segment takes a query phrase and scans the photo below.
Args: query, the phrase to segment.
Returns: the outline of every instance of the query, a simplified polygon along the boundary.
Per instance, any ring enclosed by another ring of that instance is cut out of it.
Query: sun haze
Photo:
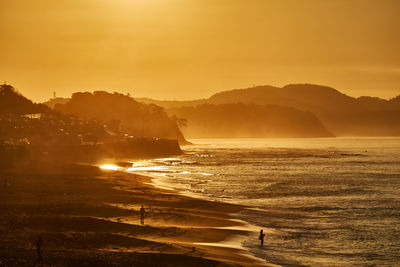
[[[368,95],[390,98],[400,93],[400,34],[400,2],[396,0],[340,0],[334,1],[306,0],[256,0],[252,1],[232,0],[205,0],[199,1],[177,0],[36,0],[2,0],[0,4],[0,54],[1,58],[0,79],[5,80],[21,90],[23,94],[35,101],[49,100],[55,90],[58,96],[69,96],[76,91],[109,90],[162,99],[191,99],[207,97],[218,91],[251,86],[255,84],[268,84],[280,86],[290,83],[312,83],[328,85],[352,96]]]

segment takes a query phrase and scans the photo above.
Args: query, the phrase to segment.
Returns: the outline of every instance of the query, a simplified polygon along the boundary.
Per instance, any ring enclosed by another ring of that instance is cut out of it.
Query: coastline
[[[245,223],[234,219],[231,215],[239,212],[246,207],[238,205],[216,202],[185,196],[173,191],[152,186],[150,177],[123,172],[102,170],[96,167],[81,165],[51,165],[41,166],[37,164],[22,170],[2,172],[0,201],[5,219],[0,224],[0,233],[3,237],[0,244],[0,262],[9,266],[31,265],[35,260],[35,241],[40,235],[43,240],[43,257],[45,264],[56,266],[67,265],[77,262],[87,262],[90,266],[101,264],[107,266],[113,265],[136,264],[143,266],[165,266],[169,264],[176,266],[229,266],[233,265],[250,266],[273,266],[253,256],[238,244],[238,237],[249,235]],[[146,207],[145,225],[141,226],[139,220],[139,208],[142,204]]]

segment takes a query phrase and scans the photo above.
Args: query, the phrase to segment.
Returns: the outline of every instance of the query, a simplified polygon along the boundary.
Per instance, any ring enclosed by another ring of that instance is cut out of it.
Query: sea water
[[[239,219],[244,220],[266,231],[265,244],[261,249],[256,234],[241,244],[254,255],[275,264],[285,266],[400,266],[400,138],[330,138],[323,139],[191,140],[194,145],[184,146],[185,154],[178,157],[135,162],[129,170],[142,172],[158,177],[157,180],[183,192],[188,192],[208,199],[247,205],[249,208],[235,216]]]

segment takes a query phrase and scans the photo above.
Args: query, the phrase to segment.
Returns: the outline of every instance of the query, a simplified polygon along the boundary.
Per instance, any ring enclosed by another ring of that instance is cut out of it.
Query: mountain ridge
[[[307,111],[312,113],[317,116],[330,132],[337,136],[400,136],[400,96],[387,100],[381,98],[365,96],[356,98],[347,95],[331,87],[311,84],[290,84],[282,87],[276,87],[267,85],[219,92],[206,99],[187,101],[168,101],[166,102],[154,100],[148,101],[167,108],[167,112],[171,109],[188,106],[195,106],[201,104],[212,104],[216,105],[232,103],[239,103],[263,105],[276,105],[284,107],[292,107],[301,111]],[[147,99],[141,99],[143,102]]]

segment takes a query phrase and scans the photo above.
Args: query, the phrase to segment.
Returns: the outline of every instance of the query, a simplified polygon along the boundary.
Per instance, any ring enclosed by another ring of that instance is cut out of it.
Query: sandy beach
[[[245,208],[241,206],[208,201],[181,195],[174,191],[153,187],[150,177],[101,169],[97,167],[81,165],[46,165],[34,164],[22,170],[2,171],[0,182],[0,266],[34,266],[37,259],[36,244],[39,235],[43,241],[41,252],[45,266],[185,266],[268,266],[264,261],[253,257],[240,247],[240,237],[251,234],[244,222],[232,219],[231,214],[237,213]],[[146,210],[145,224],[141,226],[139,210],[142,204]],[[256,235],[253,242],[258,242]]]

